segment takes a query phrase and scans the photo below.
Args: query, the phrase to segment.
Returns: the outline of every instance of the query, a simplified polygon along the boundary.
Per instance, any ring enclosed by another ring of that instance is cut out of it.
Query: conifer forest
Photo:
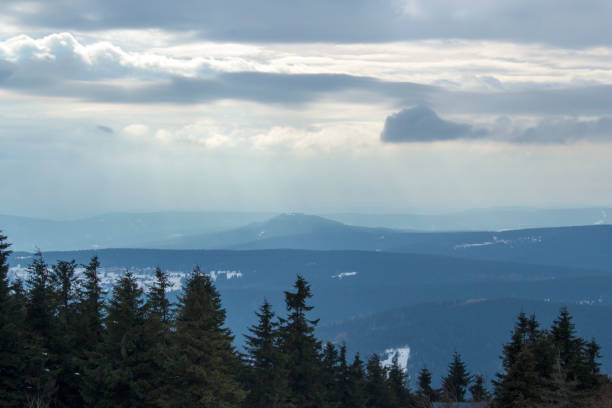
[[[99,260],[94,256],[79,275],[75,273],[78,265],[73,261],[61,261],[48,266],[39,252],[29,265],[27,279],[8,281],[10,245],[5,235],[0,237],[0,407],[193,407],[396,408],[445,406],[506,407],[609,407],[612,402],[612,388],[609,378],[600,371],[600,346],[595,339],[584,339],[577,336],[573,319],[566,308],[562,308],[550,328],[541,327],[534,315],[519,314],[512,332],[500,353],[503,369],[491,380],[470,371],[469,362],[463,361],[459,350],[455,350],[446,373],[431,373],[425,365],[416,378],[409,378],[395,357],[390,365],[383,365],[378,354],[363,356],[350,351],[351,344],[323,343],[314,335],[318,320],[312,319],[311,286],[298,274],[294,284],[284,292],[286,313],[281,316],[275,314],[266,299],[256,311],[257,323],[248,329],[243,350],[236,349],[234,335],[224,326],[226,315],[220,295],[211,279],[196,266],[184,283],[181,295],[172,304],[167,296],[168,274],[157,267],[154,283],[143,289],[129,270],[115,282],[110,293],[104,293],[98,276]],[[432,376],[442,376],[441,388],[432,387]]]

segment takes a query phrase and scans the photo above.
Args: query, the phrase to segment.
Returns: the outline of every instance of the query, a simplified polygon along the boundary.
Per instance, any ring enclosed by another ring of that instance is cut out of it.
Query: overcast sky
[[[502,206],[564,207],[612,205],[612,2],[556,0],[528,1],[390,0],[230,1],[2,0],[0,20],[0,213],[49,217],[80,216],[110,211],[161,210],[226,210],[328,212],[426,212]]]

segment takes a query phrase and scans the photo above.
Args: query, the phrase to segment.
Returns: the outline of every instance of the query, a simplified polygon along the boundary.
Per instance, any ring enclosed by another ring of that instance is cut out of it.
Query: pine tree
[[[450,402],[464,402],[467,387],[471,381],[471,377],[467,370],[466,364],[463,362],[459,353],[454,352],[452,361],[449,366],[449,371],[447,376],[443,380],[443,391],[445,399]]]
[[[173,362],[169,367],[169,384],[172,391],[168,396],[169,405],[179,407],[227,408],[240,406],[245,395],[236,378],[238,367],[238,359],[232,346],[233,339],[229,330],[223,327],[225,320],[225,311],[222,307],[219,295],[209,277],[201,273],[200,268],[196,267],[184,286],[184,293],[179,299],[172,353]]]
[[[246,343],[245,347],[248,354],[248,365],[247,384],[250,391],[245,401],[245,407],[262,408],[276,408],[284,406],[288,395],[287,372],[285,368],[284,356],[280,353],[279,344],[278,323],[274,321],[274,314],[269,302],[265,299],[257,314],[258,324],[249,328],[250,335],[246,335]]]
[[[321,407],[324,396],[324,390],[320,380],[321,368],[321,362],[319,352],[321,345],[314,335],[314,329],[319,320],[308,320],[306,314],[314,308],[306,303],[312,296],[310,286],[302,276],[298,276],[294,286],[295,292],[285,291],[286,308],[289,313],[286,319],[281,319],[281,349],[287,359],[288,376],[291,402],[297,408]]]

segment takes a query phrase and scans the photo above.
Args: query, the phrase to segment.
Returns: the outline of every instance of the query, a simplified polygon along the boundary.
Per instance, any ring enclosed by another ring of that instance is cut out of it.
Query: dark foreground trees
[[[391,408],[430,407],[433,402],[489,401],[491,397],[483,376],[470,374],[459,353],[454,353],[440,390],[432,387],[432,372],[424,368],[415,380],[416,392],[409,390],[407,374],[396,357],[385,367],[376,353],[363,362],[358,353],[349,359],[346,345],[323,344],[314,336],[318,320],[312,318],[311,287],[303,277],[298,276],[292,290],[285,292],[286,316],[277,316],[266,300],[256,313],[257,320],[246,336],[244,355],[234,350],[232,333],[225,327],[226,314],[211,278],[196,267],[185,282],[176,304],[171,304],[168,295],[170,285],[168,276],[158,267],[154,283],[148,288],[142,288],[134,275],[128,271],[116,281],[108,298],[102,289],[97,258],[79,268],[72,260],[48,266],[39,252],[34,257],[26,281],[9,281],[8,257],[10,252],[6,237],[0,236],[0,407],[63,407],[86,406],[96,407],[319,408]],[[600,347],[594,340],[587,341],[578,337],[569,312],[564,308],[549,330],[542,330],[534,317],[519,316],[510,340],[503,349],[503,371],[495,381],[494,407],[515,407],[610,406],[610,383],[599,371]]]

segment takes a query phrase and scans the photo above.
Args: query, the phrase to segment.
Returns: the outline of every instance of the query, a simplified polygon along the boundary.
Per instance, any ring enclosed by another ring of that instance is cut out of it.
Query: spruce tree
[[[489,401],[490,395],[485,386],[485,381],[483,375],[478,374],[473,377],[473,384],[469,388],[471,395],[471,400],[475,402],[484,402]]]
[[[204,275],[197,266],[185,283],[183,295],[179,297],[175,331],[173,338],[172,361],[169,367],[169,383],[171,391],[167,398],[170,406],[182,407],[231,408],[240,406],[245,395],[238,382],[236,376],[238,369],[238,359],[232,346],[232,336],[230,331],[223,327],[225,322],[225,311],[222,307],[220,297],[209,277]]]
[[[387,369],[382,366],[379,356],[376,354],[372,354],[367,363],[366,388],[367,396],[368,398],[366,407],[371,408],[390,408],[392,404],[391,394],[387,382]]]
[[[367,404],[368,398],[366,391],[366,376],[363,362],[360,358],[359,353],[357,353],[348,369],[346,376],[347,378],[346,392],[342,400],[341,407],[344,408],[365,408]]]
[[[417,380],[418,384],[417,394],[419,397],[427,402],[433,402],[437,400],[437,395],[436,391],[432,387],[432,375],[430,371],[425,367],[420,370]]]
[[[52,342],[51,347],[54,359],[53,364],[58,370],[56,377],[57,387],[57,394],[54,405],[58,407],[71,407],[83,405],[79,389],[80,377],[78,361],[79,349],[83,346],[78,340],[78,334],[75,330],[78,316],[76,305],[79,280],[75,274],[76,264],[74,260],[69,262],[61,261],[52,266],[51,280],[56,300],[57,313],[54,320]]]
[[[467,370],[466,364],[463,362],[459,353],[454,352],[452,361],[449,365],[449,371],[447,376],[443,378],[443,391],[445,400],[452,402],[464,402],[467,387],[471,381],[471,377]]]
[[[340,359],[338,351],[331,341],[326,343],[322,351],[322,368],[321,377],[325,393],[324,398],[324,407],[329,408],[333,408],[338,406],[340,398],[339,391],[340,391],[339,386],[341,382]]]
[[[166,405],[168,390],[168,378],[167,371],[171,358],[170,350],[172,317],[171,306],[167,293],[169,286],[168,274],[157,267],[155,273],[155,280],[148,290],[146,296],[147,300],[145,306],[145,320],[143,325],[142,342],[143,350],[138,372],[140,377],[137,385],[139,394],[143,395],[146,405]]]
[[[398,354],[397,352],[393,357],[391,366],[388,373],[388,382],[391,396],[392,406],[402,408],[410,406],[412,401],[411,400],[410,392],[407,386],[407,375],[404,369],[399,365]]]
[[[91,352],[102,342],[104,331],[103,323],[104,311],[104,292],[102,288],[99,272],[100,263],[97,256],[93,256],[88,265],[82,265],[84,268],[79,297],[78,310],[79,314],[78,331],[79,336],[78,341],[82,346],[84,353]],[[87,357],[83,354],[82,358]]]
[[[13,407],[22,406],[24,402],[22,377],[23,340],[21,334],[25,315],[20,311],[18,299],[11,292],[11,288],[8,277],[9,269],[8,258],[11,253],[10,244],[6,241],[7,237],[0,232],[0,393],[3,397],[0,406]]]
[[[284,357],[279,349],[278,324],[269,302],[265,300],[257,313],[258,324],[249,328],[250,335],[246,335],[246,342],[245,346],[248,358],[247,382],[249,393],[245,401],[245,406],[255,408],[276,408],[285,406],[288,394],[287,372],[285,366]]]
[[[56,308],[56,300],[51,281],[50,271],[39,250],[34,255],[32,262],[28,267],[26,307],[26,317],[22,339],[24,344],[22,360],[24,364],[22,371],[22,377],[25,384],[26,395],[27,401],[45,404],[50,404],[55,397],[57,368],[54,364],[57,360],[52,351],[52,342],[54,319]]]
[[[314,335],[314,331],[318,320],[309,320],[306,314],[314,308],[306,303],[312,296],[310,286],[303,277],[298,275],[297,279],[294,285],[295,292],[285,291],[285,299],[288,315],[286,319],[281,319],[281,349],[286,357],[290,394],[290,402],[297,408],[321,407],[324,396],[324,391],[320,376],[321,372],[321,362],[319,352],[321,345]]]
[[[88,406],[111,407],[126,407],[142,405],[145,399],[139,377],[139,372],[143,354],[143,343],[142,339],[143,331],[144,313],[142,296],[143,292],[132,273],[128,270],[113,286],[112,295],[107,307],[107,314],[105,320],[106,331],[103,342],[89,360],[84,370],[86,375],[82,390],[83,397]]]
[[[576,336],[575,326],[569,313],[567,307],[562,307],[558,317],[554,320],[551,328],[551,332],[554,343],[559,351],[560,364],[569,382],[578,380],[578,374],[583,370],[581,366],[583,363],[582,357],[584,349],[584,341]]]

